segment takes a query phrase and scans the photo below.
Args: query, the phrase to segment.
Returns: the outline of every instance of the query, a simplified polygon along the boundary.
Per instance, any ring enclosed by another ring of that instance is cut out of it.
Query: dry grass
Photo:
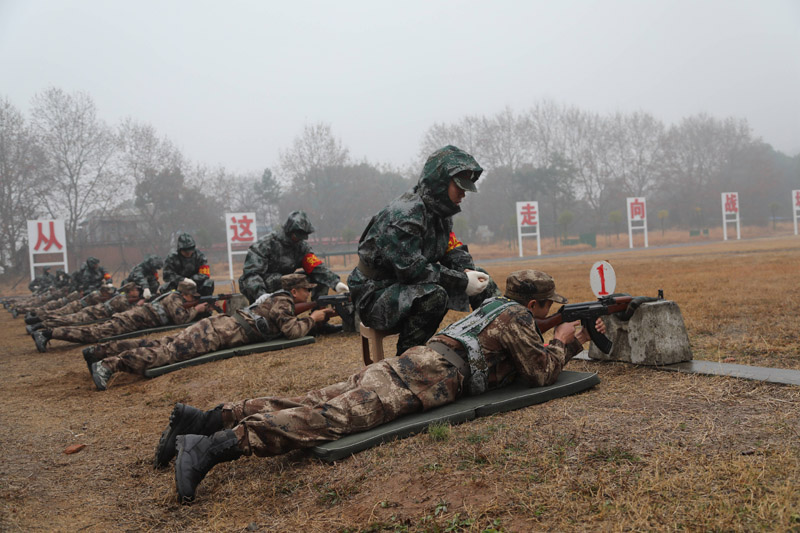
[[[620,364],[572,361],[567,368],[598,372],[603,382],[588,392],[377,447],[330,466],[300,451],[270,459],[248,458],[218,466],[200,486],[197,504],[185,508],[175,504],[173,472],[151,469],[152,452],[175,401],[210,407],[221,401],[268,394],[293,394],[343,378],[359,368],[359,341],[354,335],[325,338],[311,346],[211,363],[148,380],[126,375],[115,377],[107,393],[95,392],[77,346],[56,342],[48,354],[38,354],[20,321],[0,312],[1,454],[0,459],[0,530],[97,531],[488,531],[627,531],[631,530],[800,531],[800,421],[800,388],[724,378],[674,374]],[[786,237],[688,247],[484,264],[500,282],[513,269],[533,267],[553,273],[561,291],[575,301],[592,299],[587,272],[594,261],[607,258],[615,267],[621,292],[654,295],[659,287],[682,308],[696,358],[800,369],[800,291],[797,280],[800,238]],[[82,452],[64,456],[63,449],[76,442],[88,445]]]

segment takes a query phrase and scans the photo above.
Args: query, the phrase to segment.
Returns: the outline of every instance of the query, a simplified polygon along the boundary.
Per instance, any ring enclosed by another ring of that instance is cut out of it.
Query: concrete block
[[[644,365],[667,365],[692,360],[692,354],[687,333],[680,309],[674,301],[665,300],[642,304],[629,321],[623,321],[612,315],[603,318],[607,331],[606,335],[614,343],[610,354],[604,354],[594,344],[590,345],[588,354],[591,359],[599,360],[620,361]]]

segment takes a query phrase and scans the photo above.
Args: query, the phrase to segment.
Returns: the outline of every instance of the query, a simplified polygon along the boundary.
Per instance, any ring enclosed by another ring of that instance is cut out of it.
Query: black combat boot
[[[196,488],[212,467],[222,462],[237,460],[244,453],[238,447],[238,440],[234,432],[230,430],[219,431],[210,436],[192,435],[181,435],[177,437],[177,456],[175,464],[175,477],[179,503],[188,503],[194,500]]]
[[[107,389],[108,382],[114,373],[115,372],[104,365],[101,360],[96,362],[91,365],[91,372],[93,380],[98,390],[103,391]]]
[[[92,366],[95,362],[100,361],[104,358],[102,355],[96,355],[96,345],[91,346],[87,347],[82,350],[83,357],[87,365],[88,369],[91,374],[92,371]]]
[[[24,319],[26,324],[34,324],[38,323],[42,321],[42,319],[36,315],[32,310],[25,315]]]
[[[31,324],[26,326],[26,333],[31,334],[35,331],[45,328],[44,324],[40,322],[39,323]]]
[[[209,411],[203,411],[181,403],[176,404],[170,416],[169,424],[162,433],[155,452],[154,467],[159,468],[167,466],[176,453],[176,438],[180,435],[190,434],[207,436],[223,429],[222,410],[222,404]]]
[[[37,350],[42,353],[47,352],[47,344],[52,337],[52,333],[50,329],[45,329],[36,330],[31,334],[33,338],[36,345]]]
[[[19,314],[19,311],[15,308],[11,308],[10,312],[12,316],[12,318],[17,318]]]

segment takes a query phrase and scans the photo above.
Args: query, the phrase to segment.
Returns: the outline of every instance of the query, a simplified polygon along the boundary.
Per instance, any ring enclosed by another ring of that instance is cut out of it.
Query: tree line
[[[456,217],[457,229],[468,240],[480,225],[507,239],[515,234],[515,201],[539,200],[544,235],[571,228],[612,231],[621,222],[627,196],[646,196],[651,217],[671,226],[700,227],[715,224],[720,215],[719,192],[739,191],[743,223],[763,224],[779,213],[782,203],[789,217],[788,191],[800,188],[800,154],[789,158],[753,136],[746,120],[695,115],[668,126],[646,112],[599,114],[544,100],[518,113],[508,107],[492,116],[467,116],[453,123],[435,123],[424,133],[415,162],[404,168],[354,159],[328,123],[309,124],[280,152],[278,166],[242,175],[188,160],[171,140],[162,136],[150,125],[128,118],[112,126],[99,118],[92,97],[83,92],[69,93],[53,87],[36,94],[26,115],[6,99],[0,99],[0,268],[17,270],[27,261],[26,220],[48,217],[65,219],[68,247],[80,241],[81,226],[88,218],[131,208],[142,216],[147,226],[145,238],[153,252],[165,254],[176,231],[190,231],[203,246],[224,240],[223,212],[256,211],[260,226],[277,224],[293,209],[306,209],[317,227],[317,236],[356,240],[372,215],[386,203],[415,184],[426,156],[447,143],[471,152],[486,170],[478,185],[480,194],[468,195],[463,214]]]

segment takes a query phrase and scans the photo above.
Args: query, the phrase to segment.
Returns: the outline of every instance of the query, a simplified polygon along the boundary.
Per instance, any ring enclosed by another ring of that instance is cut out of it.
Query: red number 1
[[[605,287],[605,283],[604,268],[602,264],[597,267],[598,274],[599,273],[601,285],[601,289],[597,296],[600,296],[607,295],[608,293]]]

